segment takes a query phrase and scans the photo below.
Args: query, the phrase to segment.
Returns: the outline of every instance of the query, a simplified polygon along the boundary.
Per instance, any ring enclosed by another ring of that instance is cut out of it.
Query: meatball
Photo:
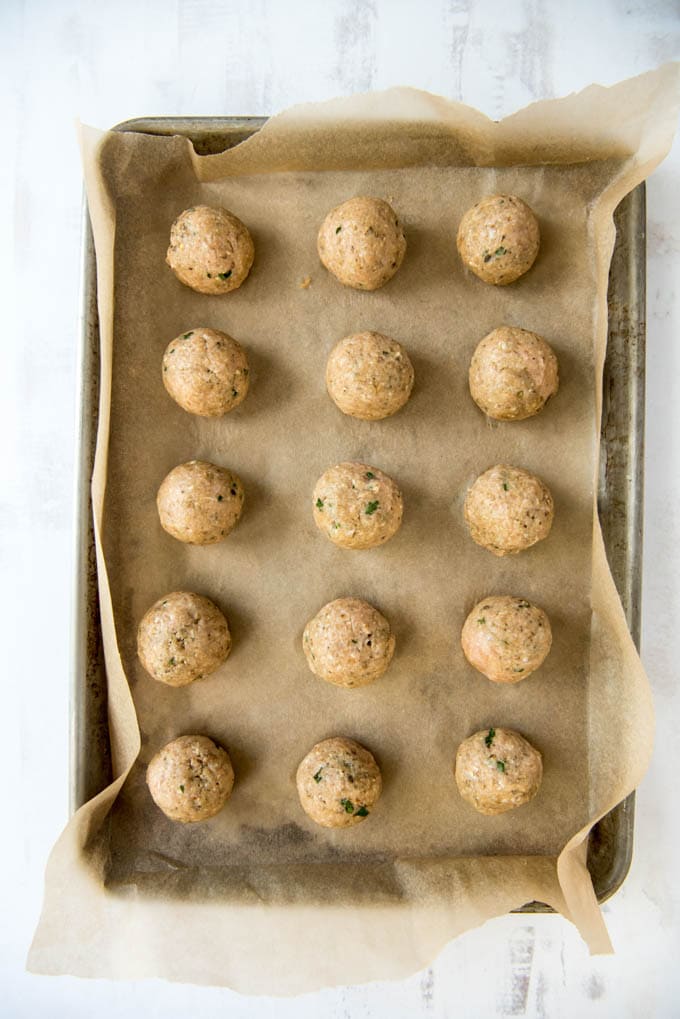
[[[175,338],[167,347],[163,359],[163,381],[168,394],[187,412],[205,417],[216,417],[226,414],[240,404],[247,396],[249,369],[246,353],[238,342],[223,332],[199,326]]]
[[[313,514],[316,525],[334,544],[347,549],[368,549],[379,545],[390,539],[400,527],[403,513],[403,505],[401,493],[393,480],[377,468],[355,462],[344,462],[328,469],[317,481],[313,494]]]
[[[550,650],[553,639],[549,619],[542,609],[523,598],[508,596],[491,596],[479,602],[471,611],[464,624],[461,637],[462,650],[470,664],[489,679],[499,683],[515,683],[525,678],[541,666]]]
[[[137,653],[144,668],[154,679],[174,687],[184,686],[213,672],[223,664],[231,651],[231,637],[226,618],[211,600],[195,593],[180,591],[168,594],[154,604],[146,613],[139,624],[137,636]]]
[[[254,258],[254,245],[247,227],[232,213],[224,209],[201,205],[190,208],[181,213],[172,225],[166,261],[179,280],[187,286],[200,293],[214,295],[225,294],[240,287],[249,274]]]
[[[462,742],[457,751],[455,765],[455,779],[461,796],[479,812],[486,815],[496,815],[520,806],[531,800],[537,793],[541,783],[543,770],[541,754],[520,734],[512,730],[491,727],[476,733]]]
[[[496,285],[510,284],[526,273],[533,265],[539,251],[540,237],[538,221],[529,206],[518,197],[507,195],[494,195],[485,198],[466,212],[460,223],[457,235],[457,247],[463,263],[484,282]]]
[[[481,340],[472,357],[469,372],[469,384],[472,397],[481,410],[490,417],[499,420],[522,420],[538,414],[549,399],[557,393],[559,383],[557,358],[548,343],[539,335],[520,328],[501,327],[494,330]]]
[[[548,488],[540,479],[521,468],[500,464],[491,468],[478,477],[466,494],[464,506],[464,516],[473,540],[498,556],[518,553],[545,538],[549,533],[553,522],[554,510],[553,498]]]
[[[341,828],[357,824],[366,818],[381,795],[382,783],[380,770],[372,754],[357,742],[346,737],[334,737],[319,742],[312,748],[299,765],[296,776],[297,789],[302,807],[312,820],[325,828]]]
[[[395,648],[395,640],[388,620],[374,607],[359,598],[339,598],[325,605],[307,625],[303,635],[303,648],[310,669],[315,675],[331,683],[348,688],[368,685],[385,673],[392,659]]]
[[[174,739],[164,746],[152,759],[147,768],[146,779],[151,796],[158,807],[172,820],[186,823],[203,821],[219,813],[231,794],[234,783],[234,773],[230,758],[226,751],[205,735],[185,735]]]
[[[399,269],[406,251],[406,242],[403,230],[394,211],[388,203],[381,199],[369,197],[356,197],[343,203],[329,212],[320,228],[317,241],[318,254],[323,265],[343,284],[360,290],[373,291],[387,283]]]
[[[326,371],[326,384],[330,397],[343,413],[364,420],[379,420],[395,414],[408,401],[414,382],[414,371],[406,350],[395,340],[376,332],[366,332],[346,337],[335,345],[328,359]]]
[[[229,470],[204,461],[193,460],[176,466],[163,480],[157,494],[157,505],[161,526],[177,540],[187,543],[201,545],[213,544],[222,540],[232,531],[240,518],[244,502],[244,491],[239,478]]]

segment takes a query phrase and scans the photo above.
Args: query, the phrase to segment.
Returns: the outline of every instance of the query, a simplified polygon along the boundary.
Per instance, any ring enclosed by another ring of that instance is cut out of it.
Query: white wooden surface
[[[15,1017],[202,1016],[379,1019],[409,1017],[667,1017],[680,1015],[678,842],[680,822],[674,799],[680,773],[680,703],[676,664],[680,658],[680,513],[680,354],[678,146],[649,182],[647,461],[643,653],[654,687],[659,720],[656,757],[638,797],[636,854],[629,880],[605,910],[617,955],[591,960],[573,929],[558,917],[506,917],[448,945],[430,969],[401,983],[337,989],[291,1001],[244,998],[230,991],[148,982],[135,984],[28,976],[22,966],[40,905],[43,868],[51,845],[67,818],[69,611],[72,534],[76,327],[82,183],[73,127],[74,117],[105,128],[132,116],[155,114],[271,114],[295,102],[407,83],[464,100],[497,118],[537,98],[562,95],[596,80],[606,84],[680,57],[680,8],[668,0],[208,0],[0,0],[0,106],[3,143],[0,161],[2,336],[0,535],[4,645],[3,815],[17,832],[0,840],[3,881],[0,941],[0,1014]]]

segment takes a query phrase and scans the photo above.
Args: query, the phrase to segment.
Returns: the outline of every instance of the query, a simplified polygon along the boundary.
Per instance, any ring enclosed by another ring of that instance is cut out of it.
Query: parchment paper
[[[28,962],[33,971],[115,977],[151,976],[228,985],[250,993],[297,993],[326,985],[406,975],[424,965],[454,934],[533,899],[549,903],[576,923],[593,952],[611,949],[584,861],[589,827],[636,786],[647,765],[654,730],[649,690],[606,564],[594,500],[613,208],[666,154],[677,109],[678,67],[671,65],[618,86],[534,105],[498,124],[457,103],[405,89],[294,109],[274,118],[254,139],[220,156],[197,157],[187,140],[82,131],[84,165],[96,244],[102,353],[102,399],[93,495],[115,782],[74,816],[49,859],[44,910]],[[147,677],[135,656],[136,624],[153,600],[178,587],[208,594],[227,612],[235,649],[218,673],[185,689],[167,689]],[[519,325],[545,335],[560,357],[561,392],[538,419],[490,425],[468,396],[467,366],[478,339],[499,324]],[[365,597],[389,616],[397,637],[397,655],[387,675],[370,687],[349,691],[327,686],[308,672],[299,642],[305,622],[328,600],[345,594]],[[409,250],[395,280],[371,295],[344,289],[319,265],[314,244],[318,226],[329,208],[358,193],[387,197],[404,223]],[[495,462],[512,462],[540,474],[554,493],[557,517],[549,539],[521,556],[498,559],[473,544],[462,521],[462,499],[473,478]],[[337,549],[317,532],[311,516],[311,488],[326,466],[353,458],[383,468],[399,482],[405,497],[404,527],[385,548],[355,553]],[[458,643],[463,620],[476,600],[492,593],[522,594],[546,608],[554,628],[553,651],[539,673],[511,689],[488,683],[466,663]],[[407,408],[384,423],[358,422],[339,414],[324,390],[325,359],[337,338],[366,328],[382,331],[405,343],[415,365],[416,387]],[[200,324],[224,329],[247,346],[252,372],[251,394],[238,410],[217,422],[189,417],[166,396],[159,370],[167,341]],[[368,822],[341,832],[318,829],[301,811],[295,790],[294,769],[314,742],[332,734],[351,735],[372,749],[382,768],[385,794]],[[171,222],[183,208],[201,202],[227,206],[249,224],[257,255],[249,281],[227,297],[205,297],[180,286],[163,262]],[[206,732],[229,748],[238,778],[233,796],[222,814],[202,825],[176,826],[155,809],[143,782],[147,761],[168,739],[185,732]],[[456,747],[471,732],[491,724],[517,728],[544,753],[545,782],[532,804],[497,818],[482,818],[460,800],[451,773]],[[515,286],[491,289],[461,270],[454,235],[462,213],[482,195],[500,191],[521,195],[540,217],[543,244],[535,268]],[[236,469],[247,491],[243,520],[226,542],[205,548],[185,547],[161,531],[155,508],[157,486],[171,467],[195,456]]]

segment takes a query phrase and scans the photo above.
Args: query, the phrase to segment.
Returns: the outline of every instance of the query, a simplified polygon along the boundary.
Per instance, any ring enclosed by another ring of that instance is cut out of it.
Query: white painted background
[[[252,1019],[430,1019],[507,1016],[562,1018],[680,1016],[680,849],[680,815],[675,802],[680,773],[678,662],[680,658],[680,455],[679,144],[649,182],[647,458],[643,654],[655,691],[659,722],[656,756],[638,797],[636,854],[629,880],[605,910],[617,955],[591,960],[577,934],[559,917],[506,917],[461,938],[444,950],[431,969],[401,983],[336,989],[290,1001],[245,998],[227,990],[170,985],[158,981],[123,983],[29,976],[23,972],[25,954],[39,912],[43,869],[50,847],[67,818],[68,703],[73,461],[81,179],[73,126],[75,116],[102,128],[141,114],[270,114],[299,101],[406,83],[461,99],[498,118],[535,99],[562,95],[596,81],[608,84],[680,56],[680,6],[667,0],[249,0],[0,0],[0,200],[1,390],[0,556],[4,665],[2,813],[16,834],[0,839],[2,887],[0,947],[0,1015],[14,1017],[248,1017]]]

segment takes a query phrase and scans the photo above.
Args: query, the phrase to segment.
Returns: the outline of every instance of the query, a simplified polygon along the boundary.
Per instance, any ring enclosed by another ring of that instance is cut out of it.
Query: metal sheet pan
[[[609,336],[603,383],[603,406],[598,506],[608,558],[632,636],[639,648],[642,547],[645,345],[645,187],[643,183],[622,201],[615,213],[616,239],[609,279]],[[84,214],[79,371],[79,418],[77,423],[75,561],[73,617],[70,801],[73,812],[108,784],[111,772],[106,695],[98,609],[96,564],[93,544],[90,484],[95,446],[99,383],[99,345],[95,256],[87,209]],[[594,826],[589,839],[588,864],[598,901],[604,902],[622,885],[630,866],[633,851],[634,799],[633,793]],[[262,118],[149,118],[125,122],[114,129],[166,136],[178,134],[189,137],[200,155],[222,151],[254,134],[266,120]],[[535,902],[522,906],[521,912],[552,912],[549,906]]]

